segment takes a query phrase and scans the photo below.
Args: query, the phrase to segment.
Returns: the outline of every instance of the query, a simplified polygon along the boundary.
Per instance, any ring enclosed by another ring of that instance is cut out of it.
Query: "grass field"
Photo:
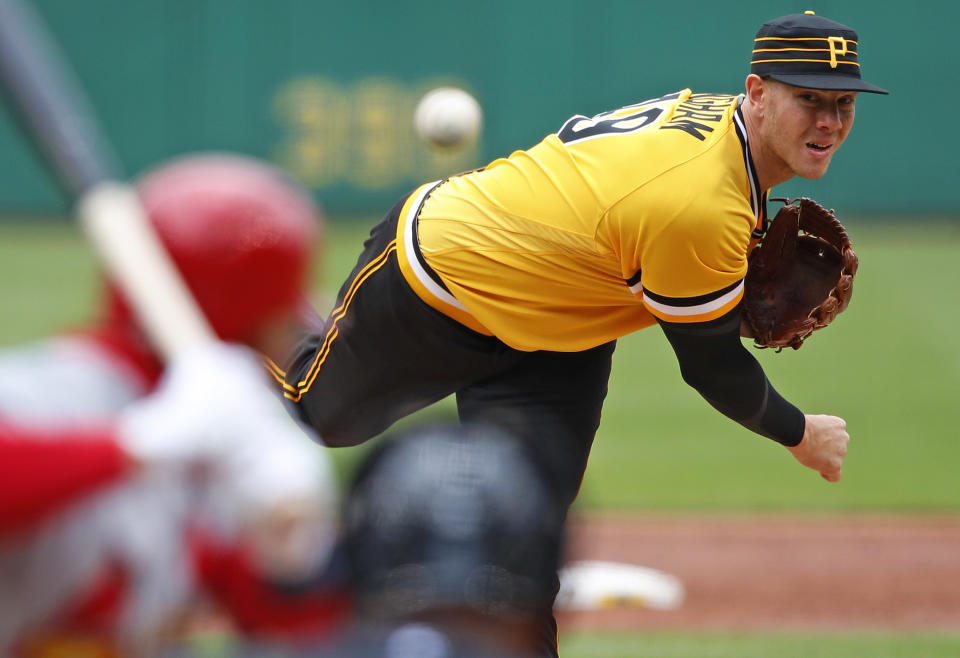
[[[832,658],[956,658],[960,649],[960,637],[951,634],[883,633],[752,633],[669,633],[658,632],[645,634],[613,633],[601,636],[594,633],[565,635],[561,640],[561,655],[565,658]]]
[[[630,633],[574,633],[560,638],[560,653],[563,658],[957,658],[960,641],[957,636],[947,634],[887,633],[812,633],[796,634],[774,633],[702,633],[654,632],[641,635]],[[194,650],[202,654],[193,658],[231,658],[236,655],[236,647],[228,637],[210,636],[201,641]]]
[[[843,481],[831,487],[810,471],[798,467],[782,448],[750,433],[716,413],[680,380],[672,353],[656,327],[619,341],[609,393],[579,505],[589,508],[727,510],[960,511],[960,490],[955,475],[960,407],[954,400],[960,387],[960,342],[954,337],[960,318],[954,283],[960,279],[960,222],[913,225],[888,223],[877,226],[852,223],[851,230],[862,262],[851,307],[833,326],[815,335],[800,351],[755,351],[776,387],[805,411],[839,414],[848,420],[852,441]],[[0,346],[84,322],[95,308],[98,291],[96,264],[73,226],[46,221],[35,225],[0,223],[0,304],[5,322],[0,323]],[[331,222],[328,248],[315,279],[328,300],[352,265],[366,232],[366,222]],[[348,464],[354,460],[347,452],[341,459]]]
[[[852,306],[831,328],[817,334],[800,351],[756,352],[777,389],[806,411],[839,414],[848,420],[852,441],[843,481],[833,486],[796,464],[780,446],[751,434],[716,413],[681,381],[663,334],[655,328],[619,341],[609,396],[578,506],[585,508],[706,511],[927,512],[960,513],[960,490],[956,475],[960,418],[960,343],[955,339],[960,313],[955,285],[960,278],[960,221],[868,224],[851,220],[849,227],[861,261]],[[94,260],[73,226],[57,222],[0,224],[0,308],[0,345],[8,345],[86,321],[96,304],[98,276]],[[956,635],[850,634],[817,635],[647,634],[643,635],[579,634],[562,637],[565,658],[654,656],[665,657],[839,656],[844,658],[960,655],[960,640]],[[367,222],[332,222],[323,266],[315,274],[323,299],[329,299],[352,265],[366,231]],[[363,448],[337,452],[344,473],[362,453]],[[437,413],[450,413],[447,403]]]

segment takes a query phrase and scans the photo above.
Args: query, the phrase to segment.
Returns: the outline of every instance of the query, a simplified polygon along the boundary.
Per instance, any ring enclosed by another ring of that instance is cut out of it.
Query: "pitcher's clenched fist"
[[[800,463],[820,473],[823,478],[831,482],[836,482],[841,478],[843,461],[847,453],[850,437],[846,429],[846,423],[842,418],[828,415],[805,415],[806,424],[802,440],[798,445],[787,448]]]

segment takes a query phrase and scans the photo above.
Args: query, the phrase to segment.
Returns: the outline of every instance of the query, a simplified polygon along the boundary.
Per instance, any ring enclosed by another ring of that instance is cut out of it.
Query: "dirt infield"
[[[960,517],[903,517],[881,516],[806,517],[790,516],[639,516],[580,514],[572,519],[569,558],[609,560],[656,568],[681,578],[686,591],[685,603],[677,610],[663,611],[635,608],[561,614],[559,620],[562,629],[633,629],[776,630],[816,629],[937,630],[960,631]]]

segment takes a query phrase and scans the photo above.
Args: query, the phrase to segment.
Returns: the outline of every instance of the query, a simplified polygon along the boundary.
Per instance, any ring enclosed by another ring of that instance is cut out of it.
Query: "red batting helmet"
[[[182,277],[220,339],[232,341],[249,341],[264,320],[300,306],[320,223],[320,213],[307,192],[281,171],[261,161],[240,155],[209,153],[183,156],[144,174],[136,185],[148,216]],[[110,314],[114,320],[132,321],[133,313],[115,286],[110,286],[109,298]]]

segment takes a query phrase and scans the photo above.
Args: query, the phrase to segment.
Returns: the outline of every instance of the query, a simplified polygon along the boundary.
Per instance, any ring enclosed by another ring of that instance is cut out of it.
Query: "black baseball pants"
[[[327,320],[324,332],[305,339],[287,370],[286,383],[299,394],[298,408],[302,416],[330,446],[356,445],[377,435],[404,416],[455,393],[460,421],[495,422],[519,438],[541,468],[562,505],[569,506],[577,495],[606,395],[615,341],[582,352],[518,351],[492,336],[479,334],[428,306],[408,286],[398,266],[395,241],[402,199],[371,232],[353,272],[340,290],[334,311]],[[552,620],[544,639],[556,656],[556,627]]]

